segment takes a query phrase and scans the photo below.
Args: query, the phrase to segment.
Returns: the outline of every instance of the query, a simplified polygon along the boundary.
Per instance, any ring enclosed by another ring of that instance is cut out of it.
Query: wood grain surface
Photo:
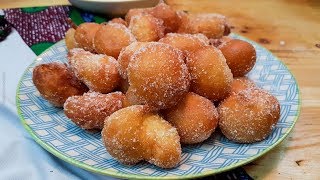
[[[244,167],[251,176],[256,179],[320,179],[320,74],[320,0],[273,0],[265,1],[247,0],[243,1],[233,0],[224,1],[202,0],[167,0],[167,3],[176,9],[189,11],[191,13],[199,13],[204,12],[225,14],[228,17],[233,27],[232,31],[257,42],[268,49],[281,59],[288,67],[297,79],[300,89],[302,97],[302,107],[300,117],[294,129],[282,143],[264,156]],[[68,4],[68,0],[20,0],[16,1],[6,0],[1,0],[0,4],[0,8],[18,7],[47,5]]]
[[[302,107],[300,116],[294,129],[284,141],[274,149],[259,159],[245,166],[244,167],[250,176],[256,179],[320,179],[320,71],[320,0],[296,0],[242,1],[231,0],[225,1],[200,0],[196,1],[188,0],[167,0],[168,3],[177,9],[189,11],[190,13],[211,12],[221,13],[227,16],[234,27],[233,32],[237,33],[259,43],[281,59],[288,67],[297,79],[300,88],[302,99]]]

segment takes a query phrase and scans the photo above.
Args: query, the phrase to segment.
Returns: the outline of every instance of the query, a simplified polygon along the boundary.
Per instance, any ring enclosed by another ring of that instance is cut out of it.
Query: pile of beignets
[[[127,164],[134,164],[140,161],[146,161],[163,168],[171,168],[177,166],[181,157],[181,144],[193,144],[200,143],[209,138],[218,127],[229,140],[240,143],[251,143],[263,140],[269,135],[280,117],[280,106],[278,100],[272,95],[256,86],[253,81],[244,76],[253,68],[256,61],[256,53],[254,47],[248,42],[226,36],[231,32],[225,16],[215,14],[191,14],[181,11],[176,11],[163,2],[154,7],[141,9],[131,9],[124,18],[115,18],[105,23],[84,23],[67,31],[65,41],[67,47],[69,51],[67,64],[55,62],[36,66],[33,72],[33,81],[42,96],[51,103],[56,106],[64,108],[65,115],[79,127],[86,130],[102,130],[102,139],[109,154],[122,163]]]

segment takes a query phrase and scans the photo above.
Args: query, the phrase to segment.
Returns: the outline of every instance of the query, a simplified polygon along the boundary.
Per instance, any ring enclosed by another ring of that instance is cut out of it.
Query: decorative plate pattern
[[[27,68],[23,76],[17,89],[17,107],[22,123],[35,140],[44,148],[56,156],[72,164],[93,172],[116,177],[129,178],[164,178],[168,179],[175,178],[187,178],[204,176],[226,171],[250,162],[266,153],[278,144],[286,137],[293,127],[299,115],[300,109],[300,96],[298,86],[295,79],[286,66],[268,51],[254,42],[247,40],[242,37],[232,34],[233,37],[248,41],[253,44],[257,52],[257,62],[254,68],[248,75],[256,84],[262,88],[267,90],[277,97],[281,105],[281,118],[270,136],[263,141],[251,144],[239,144],[231,142],[218,132],[214,133],[212,137],[201,144],[183,147],[182,159],[178,167],[168,170],[159,168],[147,163],[142,163],[132,166],[126,166],[119,163],[110,156],[105,149],[102,142],[100,133],[88,133],[74,125],[64,114],[62,109],[55,108],[42,98],[32,82],[32,72],[35,65],[42,63],[47,63],[57,61],[66,62],[67,51],[64,41],[60,41],[42,54]]]

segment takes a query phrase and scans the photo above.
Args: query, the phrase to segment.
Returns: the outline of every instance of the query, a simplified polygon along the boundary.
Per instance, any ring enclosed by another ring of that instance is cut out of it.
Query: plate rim
[[[298,108],[293,123],[283,136],[279,139],[272,145],[267,148],[260,153],[249,158],[238,162],[234,164],[222,168],[205,171],[201,173],[186,175],[155,176],[139,175],[118,172],[100,168],[97,168],[86,164],[80,161],[75,160],[63,154],[57,150],[52,147],[48,144],[40,139],[26,122],[22,114],[20,100],[19,95],[23,78],[32,65],[34,65],[38,60],[42,56],[51,49],[52,46],[63,43],[64,39],[61,40],[54,44],[36,57],[33,61],[25,70],[19,80],[16,91],[16,106],[18,115],[21,122],[25,129],[38,144],[47,151],[58,158],[68,163],[91,172],[109,176],[119,178],[142,179],[185,179],[198,178],[216,174],[224,172],[244,165],[249,163],[266,154],[276,146],[280,144],[288,135],[291,132],[300,116],[301,110],[301,93],[299,85],[294,75],[285,63],[284,63],[276,56],[270,51],[264,47],[257,43],[249,39],[237,34],[233,33],[231,34],[245,39],[247,41],[257,46],[270,53],[277,60],[289,71],[293,78],[293,79],[297,86],[296,88],[298,92]]]

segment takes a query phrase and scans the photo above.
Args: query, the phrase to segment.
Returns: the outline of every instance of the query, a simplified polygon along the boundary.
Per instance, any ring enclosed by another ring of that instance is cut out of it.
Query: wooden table
[[[258,1],[250,0],[242,1],[232,0],[224,1],[202,0],[167,0],[167,3],[173,6],[174,8],[191,12],[214,12],[223,14],[227,16],[234,27],[233,32],[240,34],[259,43],[268,49],[281,59],[289,68],[295,76],[299,84],[302,97],[302,107],[300,117],[293,131],[281,144],[261,158],[249,164],[244,167],[249,174],[256,179],[320,179],[320,135],[320,1],[316,0],[280,0]],[[68,0],[1,0],[0,4],[0,8],[19,7],[47,5],[68,4]]]

